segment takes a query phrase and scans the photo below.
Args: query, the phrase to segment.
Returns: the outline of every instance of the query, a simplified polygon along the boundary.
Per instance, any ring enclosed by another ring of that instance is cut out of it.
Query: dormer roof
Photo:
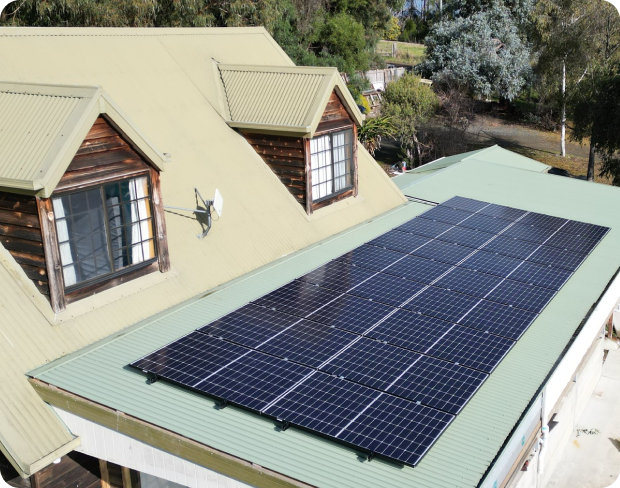
[[[255,132],[278,133],[292,136],[313,137],[332,92],[336,91],[351,118],[357,125],[361,125],[365,117],[360,111],[336,68],[299,67],[282,66],[233,65],[219,64],[218,68],[220,73],[224,116],[229,126]]]
[[[68,167],[88,132],[99,115],[104,114],[131,142],[140,153],[157,169],[162,170],[166,157],[153,146],[140,131],[121,111],[100,86],[91,86],[36,84],[9,82],[0,82],[0,170],[0,188],[36,194],[42,197],[49,196]]]

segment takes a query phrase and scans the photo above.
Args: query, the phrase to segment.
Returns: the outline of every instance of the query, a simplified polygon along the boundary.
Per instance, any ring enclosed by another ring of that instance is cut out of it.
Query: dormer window
[[[347,129],[312,138],[310,142],[311,163],[312,201],[316,202],[353,188],[354,184],[353,143],[353,129]]]
[[[156,259],[156,248],[150,185],[148,175],[123,180],[84,190],[62,194],[53,198],[53,205],[65,291],[70,291],[86,284],[93,283],[130,270],[153,263]]]

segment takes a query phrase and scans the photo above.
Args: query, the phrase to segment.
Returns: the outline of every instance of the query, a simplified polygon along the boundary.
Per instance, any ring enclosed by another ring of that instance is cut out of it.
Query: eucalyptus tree
[[[467,87],[475,96],[486,97],[496,94],[505,99],[511,100],[515,98],[524,86],[530,73],[530,50],[527,43],[523,41],[517,22],[509,9],[501,4],[491,4],[487,10],[476,11],[465,17],[459,17],[435,25],[425,40],[426,48],[426,61],[419,67],[422,73],[438,81],[449,79],[456,81],[459,85]]]

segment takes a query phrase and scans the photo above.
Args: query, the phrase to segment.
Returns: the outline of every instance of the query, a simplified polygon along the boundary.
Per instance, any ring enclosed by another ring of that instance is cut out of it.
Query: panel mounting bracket
[[[146,381],[149,385],[154,383],[156,382],[161,378],[156,374],[152,374],[148,376]]]
[[[228,400],[225,399],[216,405],[218,406],[216,406],[218,410],[222,410],[228,406],[229,405]]]
[[[198,208],[194,209],[183,207],[165,205],[163,209],[181,210],[194,213],[197,219],[204,229],[202,233],[197,235],[197,238],[201,239],[205,237],[211,229],[212,221],[212,216],[211,216],[213,209],[220,216],[221,216],[223,205],[223,199],[218,189],[215,190],[215,194],[213,200],[205,200],[201,195],[197,188],[194,188],[197,207]],[[199,206],[202,202],[203,207]]]
[[[286,431],[291,425],[289,421],[282,421],[281,426],[281,431]]]
[[[368,455],[367,457],[367,461],[370,462],[375,458],[376,454],[376,453],[371,451]]]

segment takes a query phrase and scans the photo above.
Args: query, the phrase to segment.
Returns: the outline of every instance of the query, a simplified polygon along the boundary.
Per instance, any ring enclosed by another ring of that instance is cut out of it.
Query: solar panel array
[[[282,426],[296,426],[414,467],[559,290],[607,232],[607,228],[460,197],[455,197],[369,242],[131,364],[140,370],[283,422]]]

